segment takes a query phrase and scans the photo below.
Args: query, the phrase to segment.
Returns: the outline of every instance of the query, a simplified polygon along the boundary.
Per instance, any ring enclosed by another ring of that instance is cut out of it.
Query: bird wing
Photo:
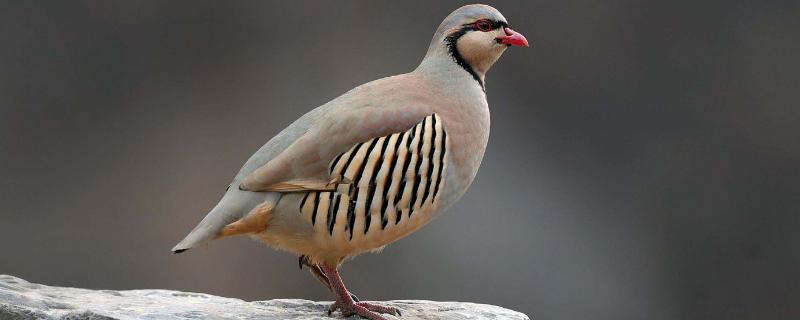
[[[368,106],[345,110],[335,110],[315,124],[311,129],[301,136],[282,152],[268,162],[245,177],[239,188],[250,191],[274,191],[285,192],[334,190],[337,184],[351,180],[344,173],[357,166],[366,164],[366,159],[352,156],[353,153],[360,155],[369,154],[366,150],[374,148],[380,138],[388,144],[387,137],[403,132],[423,124],[432,114],[428,108],[418,107],[396,108]],[[337,172],[335,168],[343,169]]]

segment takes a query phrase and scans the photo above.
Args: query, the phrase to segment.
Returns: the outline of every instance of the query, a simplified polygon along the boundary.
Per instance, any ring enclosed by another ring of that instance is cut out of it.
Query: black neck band
[[[457,47],[457,42],[459,38],[463,36],[467,32],[474,29],[469,26],[464,26],[459,30],[451,34],[444,39],[445,45],[447,46],[448,52],[454,61],[472,76],[474,80],[478,82],[482,89],[485,91],[484,83],[478,75],[473,69],[471,65],[466,62],[460,53]]]

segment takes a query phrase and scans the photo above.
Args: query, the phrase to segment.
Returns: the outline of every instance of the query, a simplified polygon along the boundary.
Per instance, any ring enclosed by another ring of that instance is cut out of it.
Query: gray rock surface
[[[0,275],[0,320],[11,319],[107,320],[120,319],[312,319],[333,319],[326,314],[330,302],[318,302],[295,299],[282,299],[248,302],[238,299],[219,297],[205,294],[163,290],[95,290],[47,286],[28,282],[12,276]],[[524,314],[496,306],[470,303],[452,302],[439,302],[415,300],[386,301],[385,304],[400,308],[403,314],[402,319],[530,319]],[[399,318],[386,315],[387,320]],[[333,317],[341,318],[337,313]]]

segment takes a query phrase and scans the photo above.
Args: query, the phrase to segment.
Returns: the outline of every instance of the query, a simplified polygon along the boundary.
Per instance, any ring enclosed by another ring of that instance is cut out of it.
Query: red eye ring
[[[475,22],[474,23],[474,28],[478,30],[483,32],[487,32],[493,30],[493,24],[490,20],[486,19],[482,19]]]

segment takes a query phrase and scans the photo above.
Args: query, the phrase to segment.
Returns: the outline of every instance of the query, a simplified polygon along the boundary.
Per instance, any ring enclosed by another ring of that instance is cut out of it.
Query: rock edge
[[[162,319],[176,320],[205,319],[223,320],[232,319],[305,319],[309,320],[322,319],[342,319],[338,313],[331,317],[327,316],[327,308],[331,302],[320,302],[298,299],[281,299],[249,302],[237,299],[221,297],[205,294],[156,289],[148,290],[96,290],[49,286],[31,283],[22,279],[7,275],[0,275],[0,320],[15,319],[77,320],[82,319],[95,320]],[[403,317],[385,316],[389,319],[497,319],[530,320],[524,314],[497,306],[462,302],[440,302],[420,300],[395,300],[381,303],[402,309]]]

